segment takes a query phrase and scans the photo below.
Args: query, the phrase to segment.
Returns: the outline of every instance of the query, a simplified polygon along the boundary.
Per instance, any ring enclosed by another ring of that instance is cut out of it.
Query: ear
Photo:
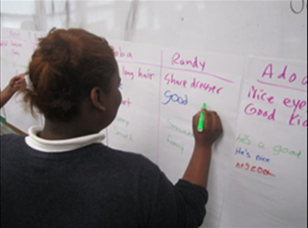
[[[107,103],[106,95],[102,90],[101,88],[97,87],[96,87],[92,89],[91,92],[90,96],[92,104],[95,108],[100,110],[101,111],[105,112],[106,110],[106,101]]]

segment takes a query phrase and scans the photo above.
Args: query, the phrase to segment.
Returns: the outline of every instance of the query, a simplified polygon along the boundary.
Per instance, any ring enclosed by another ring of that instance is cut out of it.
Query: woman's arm
[[[195,140],[195,145],[192,157],[185,173],[183,179],[193,184],[201,186],[205,188],[207,187],[208,177],[210,166],[212,151],[212,146],[222,133],[223,129],[222,124],[220,118],[216,112],[211,112],[203,110],[193,117],[193,125]],[[201,112],[204,112],[205,118],[205,124],[203,132],[198,132],[197,128],[199,117]]]
[[[26,88],[26,82],[24,77],[28,74],[26,73],[24,73],[14,77],[10,80],[10,82],[2,92],[1,90],[0,99],[0,108],[2,108],[12,97],[16,92],[22,90]]]

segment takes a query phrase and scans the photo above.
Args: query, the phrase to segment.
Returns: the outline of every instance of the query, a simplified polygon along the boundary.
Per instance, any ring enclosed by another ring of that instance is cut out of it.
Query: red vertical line
[[[161,54],[160,70],[159,87],[159,101],[158,106],[159,104],[158,111],[158,125],[157,142],[157,154],[156,161],[157,165],[159,165],[159,161],[160,143],[160,133],[161,111],[161,105],[162,95],[161,97],[162,91],[162,86],[163,68],[163,62],[164,52],[162,49]]]

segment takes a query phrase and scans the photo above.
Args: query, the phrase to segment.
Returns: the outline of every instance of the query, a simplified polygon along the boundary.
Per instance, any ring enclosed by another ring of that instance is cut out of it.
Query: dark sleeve
[[[175,186],[177,194],[177,198],[178,218],[180,221],[181,227],[186,228],[192,228],[201,226],[203,222],[206,212],[205,206],[208,200],[208,193],[205,188],[195,185],[181,179]]]
[[[154,198],[155,200],[152,199],[152,207],[151,211],[153,212],[150,217],[151,219],[147,227],[152,228],[196,228],[201,226],[203,222],[206,213],[205,206],[208,200],[208,195],[207,191],[203,187],[194,185],[186,181],[181,180],[174,186],[166,177],[163,173],[161,173],[158,184],[155,191]]]

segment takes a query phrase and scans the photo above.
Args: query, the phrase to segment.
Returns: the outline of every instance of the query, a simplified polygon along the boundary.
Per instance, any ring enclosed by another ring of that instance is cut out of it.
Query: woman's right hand
[[[193,123],[194,135],[196,143],[196,146],[201,147],[207,148],[211,148],[212,146],[215,142],[221,135],[223,131],[221,120],[217,113],[215,112],[205,110],[201,110],[200,112],[195,115],[193,119]],[[199,132],[197,129],[199,118],[202,111],[204,114],[205,119],[204,124],[204,128],[203,132]]]

